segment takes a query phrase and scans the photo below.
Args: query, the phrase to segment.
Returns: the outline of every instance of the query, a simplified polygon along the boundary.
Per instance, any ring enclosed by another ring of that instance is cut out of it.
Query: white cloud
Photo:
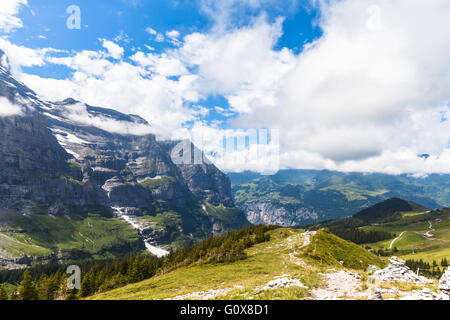
[[[200,78],[200,88],[206,94],[221,94],[227,96],[234,111],[244,113],[251,112],[253,105],[259,105],[263,107],[279,105],[275,95],[280,79],[295,65],[294,55],[288,50],[274,51],[273,47],[282,33],[281,28],[283,20],[279,19],[273,24],[268,24],[264,18],[260,18],[251,26],[224,33],[201,34],[197,33],[186,36],[184,40],[184,46],[179,49],[180,58],[188,65],[197,67]]]
[[[267,9],[277,14],[283,12],[283,14],[290,13],[297,11],[299,3],[299,0],[286,0],[282,1],[276,0],[223,0],[219,1],[213,0],[200,0],[201,10],[215,22],[213,29],[216,32],[225,32],[231,28],[232,30],[236,26],[242,26],[248,24],[251,20],[253,16],[257,16],[265,13]],[[244,12],[252,12],[248,15],[242,14]]]
[[[172,39],[177,39],[181,36],[180,35],[179,31],[175,30],[171,30],[171,31],[166,32],[166,36]]]
[[[103,74],[110,68],[113,66],[113,63],[108,60],[103,52],[89,51],[85,50],[80,52],[73,56],[59,57],[48,57],[46,60],[51,63],[56,64],[64,65],[84,74],[89,75],[99,76]]]
[[[103,47],[107,49],[111,57],[118,60],[122,58],[124,53],[124,49],[115,43],[111,41],[109,41],[105,39],[101,39]]]
[[[167,76],[167,77],[174,76],[178,76],[183,75],[188,73],[188,72],[185,66],[177,57],[169,56],[165,54],[158,55],[150,53],[146,54],[140,51],[135,54],[130,58],[134,61],[139,65],[146,68],[151,71],[160,75]]]
[[[0,97],[0,117],[6,117],[10,116],[19,115],[22,113],[22,108],[12,103],[5,97]]]
[[[195,75],[185,74],[184,69],[178,69],[177,60],[173,60],[175,67],[171,65],[171,59],[166,56],[141,56],[144,60],[148,59],[151,63],[150,67],[141,61],[144,65],[136,65],[122,61],[113,63],[107,59],[107,55],[102,52],[83,51],[71,56],[61,57],[46,57],[46,62],[65,65],[75,70],[71,78],[62,80],[48,79],[33,75],[22,74],[20,79],[32,88],[45,99],[52,100],[63,100],[69,96],[92,105],[112,108],[125,113],[137,114],[145,118],[151,125],[155,133],[162,137],[170,137],[173,130],[181,127],[184,122],[194,120],[198,112],[188,108],[187,102],[198,102],[199,96],[195,88],[197,79]],[[166,77],[174,75],[179,76],[177,80],[171,80]]]
[[[34,50],[23,46],[18,46],[13,44],[4,38],[0,37],[0,47],[6,54],[9,59],[10,66],[12,74],[19,76],[21,73],[21,67],[39,66],[43,66],[45,63],[45,53],[51,50],[51,49]]]
[[[165,39],[163,35],[161,34],[157,34],[155,38],[155,41],[158,42],[163,42]]]
[[[88,113],[87,109],[85,104],[81,103],[77,103],[72,105],[68,105],[64,111],[64,116],[73,121],[80,124],[90,126],[94,126],[109,132],[124,134],[143,135],[148,134],[152,132],[152,128],[150,126],[143,124],[132,124],[128,122],[109,119],[98,115],[94,116]]]
[[[22,27],[23,25],[22,21],[16,16],[18,13],[22,5],[27,5],[27,0],[2,0],[0,7],[0,31],[7,33],[9,33],[17,29]]]
[[[320,22],[324,35],[306,48],[295,60],[294,66],[277,81],[277,88],[273,95],[278,103],[277,108],[268,108],[261,104],[251,104],[246,116],[241,116],[234,124],[238,126],[282,128],[282,166],[289,167],[323,168],[350,171],[379,171],[392,173],[441,171],[450,172],[450,163],[446,163],[450,136],[449,122],[441,122],[441,112],[447,113],[450,100],[450,62],[448,58],[450,33],[450,2],[443,0],[429,2],[415,1],[376,1],[377,7],[373,7],[373,1],[355,0],[321,2],[323,16]],[[416,156],[422,153],[430,153],[435,156],[425,161]],[[237,92],[235,99],[245,101],[247,96]]]
[[[283,18],[271,21],[263,14],[244,25],[233,23],[236,10],[243,7],[260,10],[275,0],[248,0],[239,3],[233,0],[217,2],[203,0],[204,10],[214,17],[216,25],[210,32],[189,34],[182,39],[175,33],[165,33],[169,41],[176,39],[177,48],[158,53],[136,52],[129,61],[110,61],[123,58],[123,52],[108,44],[108,53],[87,51],[56,58],[42,51],[6,45],[14,62],[20,57],[19,65],[41,65],[46,62],[66,65],[74,70],[73,78],[65,80],[44,79],[22,73],[21,79],[46,98],[61,99],[71,96],[91,104],[114,108],[122,112],[139,114],[150,122],[157,133],[169,137],[187,121],[197,121],[193,129],[204,132],[219,144],[224,132],[214,122],[208,127],[197,118],[207,114],[198,101],[211,95],[224,95],[228,100],[231,111],[239,115],[232,123],[235,127],[280,129],[280,167],[327,169],[347,171],[376,171],[392,173],[413,172],[417,173],[450,172],[450,121],[442,121],[442,116],[449,118],[450,86],[450,41],[450,2],[443,0],[426,1],[418,0],[370,0],[312,1],[321,8],[322,15],[318,23],[324,34],[313,43],[306,44],[302,53],[297,55],[285,48],[275,49],[283,31]],[[218,159],[218,165],[227,170],[261,169],[271,159],[262,158],[242,163],[242,150],[225,161]],[[165,41],[164,35],[148,27],[152,40]],[[427,160],[416,156],[423,153],[432,154]],[[219,108],[218,113],[228,112]]]
[[[156,35],[157,33],[157,31],[150,27],[148,27],[147,29],[146,27],[146,32],[150,34],[151,35]]]
[[[147,27],[149,28],[146,28],[146,32],[153,36],[154,36],[154,40],[157,42],[163,42],[165,39],[164,35],[158,32],[152,28],[151,27]]]

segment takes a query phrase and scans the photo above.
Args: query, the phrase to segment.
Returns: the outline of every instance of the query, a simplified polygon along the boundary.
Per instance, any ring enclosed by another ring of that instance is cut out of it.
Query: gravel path
[[[361,290],[361,275],[354,273],[346,271],[339,271],[334,273],[321,274],[324,278],[325,282],[325,286],[310,291],[312,298],[316,300],[342,300],[343,298],[362,299],[367,298],[368,293]]]
[[[432,221],[428,221],[429,225],[429,229],[431,229],[424,234],[424,235],[427,239],[432,240],[434,240],[434,235],[430,233],[435,231],[434,227],[433,229]]]
[[[389,249],[392,249],[394,243],[402,237],[405,232],[406,234],[406,231],[403,231],[399,236],[392,240],[392,243],[391,241]]]

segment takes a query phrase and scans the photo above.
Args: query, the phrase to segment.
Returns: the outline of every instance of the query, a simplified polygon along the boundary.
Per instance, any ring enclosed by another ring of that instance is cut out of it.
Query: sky
[[[397,174],[408,173],[420,177],[432,173],[450,173],[450,18],[450,2],[446,0],[240,0],[97,0],[3,0],[0,9],[0,48],[7,53],[14,76],[26,84],[45,100],[56,101],[71,97],[91,105],[105,107],[146,118],[159,139],[189,138],[202,148],[219,168],[226,171],[252,170],[270,174],[284,168],[319,169]]]

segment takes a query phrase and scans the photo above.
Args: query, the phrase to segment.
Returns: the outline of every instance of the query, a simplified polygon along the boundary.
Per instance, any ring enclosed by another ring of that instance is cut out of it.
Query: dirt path
[[[344,271],[339,271],[334,273],[320,274],[323,276],[325,284],[323,287],[316,289],[310,291],[311,297],[316,300],[341,300],[346,298],[349,299],[366,299],[369,293],[362,291],[361,285],[361,275],[352,272]]]
[[[434,232],[436,230],[433,228],[432,221],[428,221],[429,225],[429,229],[431,229],[424,234],[424,235],[427,239],[432,240],[436,239],[435,238],[435,236],[430,232]]]
[[[402,237],[405,232],[406,234],[406,231],[403,231],[399,236],[392,240],[392,243],[391,241],[389,249],[392,249],[394,243]]]
[[[301,234],[301,239],[295,238],[297,240],[303,240],[302,245],[292,252],[289,253],[289,261],[295,264],[304,268],[310,268],[311,266],[306,263],[300,258],[296,256],[298,252],[297,250],[302,249],[310,245],[311,241],[311,237],[315,235],[317,233],[315,232],[306,232]],[[287,241],[290,242],[291,238],[288,238]]]

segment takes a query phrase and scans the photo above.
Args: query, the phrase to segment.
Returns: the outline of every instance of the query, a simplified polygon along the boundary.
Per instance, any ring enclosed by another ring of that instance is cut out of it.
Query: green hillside
[[[398,198],[391,198],[375,205],[369,208],[363,210],[353,216],[354,218],[363,220],[365,222],[375,222],[386,219],[395,219],[397,214],[401,217],[401,212],[424,212],[429,209],[417,204],[410,201],[406,201]]]
[[[404,213],[401,219],[392,222],[381,224],[373,224],[363,227],[363,230],[371,231],[382,230],[392,233],[393,237],[387,240],[366,244],[375,250],[384,250],[388,253],[394,250],[395,254],[405,259],[423,260],[431,263],[435,260],[439,265],[443,258],[450,259],[450,209],[445,209],[440,212],[420,213]]]
[[[351,242],[342,239],[326,231],[319,231],[312,239],[312,245],[308,246],[307,250],[305,251],[304,255],[317,262],[331,266],[342,266],[358,270],[366,270],[371,265],[375,265],[382,267],[384,263],[380,259],[380,258],[367,251],[361,247]]]
[[[394,198],[382,202],[360,212],[349,218],[324,222],[309,226],[312,229],[329,228],[333,234],[358,244],[363,245],[379,255],[384,256],[396,255],[404,259],[422,260],[429,263],[435,262],[440,265],[441,259],[450,259],[450,209],[446,208],[432,211],[412,202]]]
[[[369,264],[374,264],[382,267],[386,264],[382,259],[370,253],[363,248],[338,238],[325,231],[321,231],[307,239],[301,230],[285,229],[280,228],[269,232],[270,240],[256,245],[246,250],[247,258],[230,263],[210,264],[191,264],[138,283],[130,285],[93,296],[88,299],[120,299],[133,300],[164,299],[184,296],[188,299],[190,293],[193,299],[198,292],[208,292],[212,290],[223,293],[214,298],[222,299],[308,299],[310,290],[321,287],[324,283],[320,272],[326,272],[331,266],[335,270],[350,270],[363,274]],[[258,289],[277,277],[287,277],[301,281],[308,289],[301,287],[294,287],[282,288],[260,292]]]
[[[114,218],[109,218],[94,214],[90,214],[86,216],[70,215],[56,217],[48,215],[35,215],[25,216],[12,214],[4,218],[4,224],[0,223],[0,250],[7,256],[15,257],[28,256],[35,256],[40,257],[49,255],[55,252],[59,252],[67,259],[103,258],[111,258],[123,256],[131,250],[143,249],[137,231],[125,222]]]

